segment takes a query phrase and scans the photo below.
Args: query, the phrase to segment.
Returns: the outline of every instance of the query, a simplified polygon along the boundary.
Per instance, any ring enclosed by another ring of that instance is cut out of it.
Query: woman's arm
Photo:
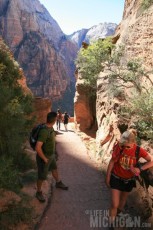
[[[146,157],[143,158],[148,162],[143,165],[138,167],[140,168],[137,167],[135,167],[131,170],[135,175],[139,174],[138,175],[142,172],[141,171],[151,168],[149,167],[153,167],[153,157],[149,154],[148,153]]]
[[[109,188],[110,186],[110,178],[112,170],[114,166],[114,161],[112,157],[111,159],[108,166],[106,176],[106,184]]]
[[[153,167],[153,158],[149,153],[144,159],[148,162],[146,163],[142,166],[141,166],[140,170],[141,168],[142,171],[147,169],[151,167]]]

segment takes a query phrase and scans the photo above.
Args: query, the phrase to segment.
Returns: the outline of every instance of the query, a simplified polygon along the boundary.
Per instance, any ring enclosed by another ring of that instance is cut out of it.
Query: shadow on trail
[[[64,134],[58,131],[56,131],[56,135],[62,135]],[[62,130],[61,129],[61,131],[62,131]]]
[[[43,230],[81,230],[104,229],[108,229],[107,227],[103,227],[104,216],[108,215],[108,209],[110,202],[110,194],[108,189],[105,184],[103,175],[95,163],[91,160],[87,154],[87,150],[79,137],[75,133],[71,132],[65,132],[64,135],[57,136],[56,141],[57,145],[57,152],[59,157],[57,163],[59,172],[64,183],[69,186],[69,190],[67,191],[60,190],[53,187],[53,193],[52,197],[51,202],[40,224],[36,229]]]

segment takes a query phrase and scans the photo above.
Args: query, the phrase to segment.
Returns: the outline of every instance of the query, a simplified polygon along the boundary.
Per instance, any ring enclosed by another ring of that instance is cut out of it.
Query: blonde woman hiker
[[[111,188],[111,199],[110,218],[112,223],[112,225],[115,220],[115,218],[119,212],[123,210],[127,200],[127,198],[129,194],[136,185],[135,177],[139,175],[141,171],[145,170],[153,166],[153,159],[143,148],[139,147],[139,151],[138,160],[136,157],[137,144],[136,143],[136,130],[131,130],[126,131],[122,134],[120,139],[113,149],[112,157],[109,163],[106,176],[106,182],[107,186]],[[141,158],[146,159],[147,163],[142,166],[138,168],[136,165],[137,161]],[[114,229],[112,226],[110,229]]]

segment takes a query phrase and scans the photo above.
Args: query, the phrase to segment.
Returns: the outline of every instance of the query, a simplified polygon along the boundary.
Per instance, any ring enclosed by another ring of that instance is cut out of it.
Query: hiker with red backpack
[[[59,176],[56,163],[55,152],[55,132],[53,128],[54,123],[55,124],[57,117],[57,113],[55,112],[51,112],[47,114],[47,122],[42,127],[39,131],[38,135],[35,149],[37,153],[36,158],[38,171],[37,190],[36,195],[37,199],[41,202],[45,202],[45,199],[42,193],[42,185],[44,181],[47,177],[48,171],[51,170],[53,176],[56,181],[56,188],[60,188],[66,190],[69,188],[65,185],[63,183],[59,178]]]
[[[151,156],[142,148],[140,147],[138,148],[136,144],[136,130],[131,130],[126,131],[122,134],[120,139],[113,149],[112,157],[109,163],[106,176],[106,182],[107,186],[111,188],[111,196],[112,200],[111,204],[110,213],[111,222],[113,223],[115,220],[115,218],[119,212],[123,211],[125,204],[127,200],[128,194],[132,191],[133,187],[136,187],[136,183],[135,178],[143,171],[153,166],[153,160]],[[142,166],[137,166],[138,161],[141,157],[145,159],[147,162]],[[139,154],[136,154],[137,150],[139,151]]]

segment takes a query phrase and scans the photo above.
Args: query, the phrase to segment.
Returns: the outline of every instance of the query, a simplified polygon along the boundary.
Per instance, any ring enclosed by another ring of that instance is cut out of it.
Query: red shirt
[[[113,151],[112,157],[115,162],[114,165],[112,172],[116,175],[122,178],[127,179],[128,179],[134,176],[130,169],[131,167],[132,166],[136,167],[135,166],[137,162],[135,152],[136,154],[136,149],[137,145],[135,143],[134,146],[131,148],[124,148],[124,149],[121,153],[121,149],[119,145],[120,144],[118,144],[114,146]],[[140,157],[145,158],[148,154],[144,149],[140,147],[139,156],[138,160]]]

